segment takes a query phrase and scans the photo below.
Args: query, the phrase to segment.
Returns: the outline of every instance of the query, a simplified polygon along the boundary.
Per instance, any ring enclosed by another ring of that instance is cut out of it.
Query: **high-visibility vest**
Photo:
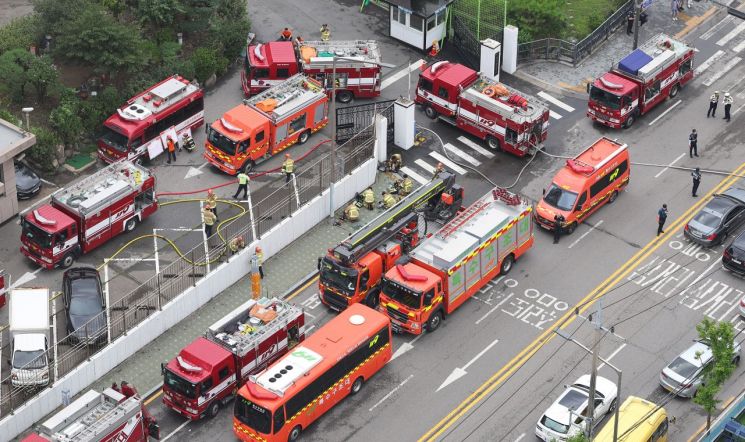
[[[255,257],[256,255],[257,261],[259,266],[263,265],[264,257],[264,256],[263,252],[259,251],[261,252],[255,252]]]
[[[288,158],[283,164],[283,169],[285,173],[293,173],[294,167],[294,161],[290,158]]]
[[[354,221],[358,219],[359,217],[359,211],[355,204],[350,204],[346,209],[346,214],[348,219]]]
[[[368,189],[363,192],[364,202],[370,204],[375,202],[375,197],[373,191],[369,189]]]
[[[208,208],[215,208],[217,204],[217,199],[216,195],[212,194],[212,195],[207,197],[205,202],[205,206]]]
[[[413,183],[411,179],[407,177],[407,178],[404,179],[402,186],[405,193],[409,193],[411,192],[413,187]]]
[[[175,150],[175,145],[173,140],[169,138],[167,142],[167,148],[169,152],[174,152]]]
[[[237,175],[238,181],[240,185],[245,185],[250,179],[248,175],[243,172],[242,172]]]
[[[386,194],[383,200],[385,207],[388,208],[392,207],[396,202],[395,198],[389,194]]]

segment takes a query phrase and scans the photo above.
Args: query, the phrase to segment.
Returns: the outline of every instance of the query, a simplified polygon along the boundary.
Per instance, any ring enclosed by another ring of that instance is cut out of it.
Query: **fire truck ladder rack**
[[[377,63],[381,61],[381,56],[377,41],[373,40],[352,40],[348,41],[304,41],[299,47],[313,47],[316,51],[316,56],[311,58],[309,64],[313,64],[332,65],[332,56],[358,59],[359,61],[344,59],[336,60],[337,67],[350,66],[357,66],[361,63]]]
[[[263,111],[268,117],[276,119],[293,112],[300,106],[305,104],[310,101],[316,99],[324,93],[320,85],[302,74],[296,74],[283,82],[272,87],[250,98],[243,100],[244,105],[251,106],[258,109],[258,104],[266,100],[277,100],[272,111]]]
[[[637,76],[631,73],[623,70],[624,74],[628,75],[641,82],[646,83],[672,64],[676,62],[684,53],[690,49],[688,45],[663,33],[660,33],[651,38],[639,47],[638,49],[653,58],[643,68],[638,71]]]
[[[455,232],[477,214],[487,207],[491,205],[491,202],[480,199],[464,210],[460,212],[457,216],[441,229],[437,232],[436,236],[441,239],[445,239]]]
[[[139,167],[128,161],[120,161],[112,164],[91,175],[80,180],[65,188],[59,190],[52,195],[55,200],[84,215],[88,213],[97,213],[101,206],[109,203],[113,200],[139,186],[149,175],[148,171]]]
[[[461,93],[470,101],[478,104],[504,117],[515,121],[520,124],[530,122],[539,117],[548,110],[548,105],[537,98],[518,91],[502,83],[495,82],[481,75],[478,80]],[[493,97],[485,94],[483,91],[498,84],[509,92],[509,96],[513,96],[517,95],[527,100],[528,105],[526,109],[510,103],[497,97]]]

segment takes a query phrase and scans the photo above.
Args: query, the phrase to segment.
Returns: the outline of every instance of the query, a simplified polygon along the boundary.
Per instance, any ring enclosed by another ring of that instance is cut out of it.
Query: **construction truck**
[[[426,230],[426,221],[448,221],[461,208],[463,197],[463,188],[455,182],[455,175],[443,172],[436,178],[420,187],[336,246],[328,251],[327,255],[319,259],[319,282],[320,298],[323,303],[334,310],[342,311],[352,304],[362,302],[373,308],[378,304],[381,277],[402,256],[416,246]]]
[[[508,273],[517,259],[533,245],[533,234],[530,214],[532,210],[530,203],[505,189],[497,187],[463,210],[435,234],[425,239],[408,254],[408,259],[387,271],[383,279],[378,310],[390,317],[394,331],[421,334],[426,330],[432,333],[439,327],[444,317],[454,311],[495,276]]]
[[[244,100],[242,104],[232,108],[208,127],[204,158],[222,171],[234,176],[241,171],[251,171],[255,165],[294,145],[307,142],[311,134],[316,132],[328,123],[328,99],[322,88],[320,83],[302,74],[298,74],[249,99]]]
[[[648,112],[669,97],[674,98],[683,86],[694,78],[693,61],[696,50],[684,42],[664,34],[658,34],[621,60],[607,72],[588,85],[589,98],[587,115],[591,120],[612,128],[627,128],[633,125],[638,117]]]
[[[118,161],[87,177],[83,178],[52,194],[50,202],[29,210],[21,216],[22,234],[20,252],[43,268],[68,267],[81,255],[98,247],[117,235],[134,230],[138,224],[154,213],[158,207],[155,191],[156,178],[149,170],[130,161]]]
[[[549,107],[542,101],[494,80],[463,65],[446,61],[439,61],[426,68],[420,75],[416,91],[415,101],[423,107],[426,116],[432,119],[439,119],[452,125],[485,141],[488,147],[495,151],[504,151],[521,157],[535,153],[539,144],[546,140],[549,121]]]
[[[159,439],[159,428],[157,423],[147,411],[142,399],[137,395],[128,396],[112,388],[108,388],[101,392],[90,390],[37,427],[37,432],[24,438],[21,442],[147,442],[150,438]]]
[[[163,377],[163,404],[191,420],[197,420],[206,416],[214,417],[221,406],[233,399],[235,393],[250,375],[262,370],[305,338],[305,316],[301,308],[275,298],[248,301],[208,328],[204,336],[198,338],[182,349],[176,357],[161,366]]]
[[[342,103],[348,103],[354,98],[368,98],[380,96],[381,87],[381,55],[377,41],[371,40],[330,41],[304,41],[297,43],[283,41],[252,45],[252,38],[247,44],[247,50],[241,77],[242,88],[246,96],[254,95],[282,82],[287,78],[300,72],[319,81],[330,97],[334,84],[333,77],[336,84],[336,99]]]

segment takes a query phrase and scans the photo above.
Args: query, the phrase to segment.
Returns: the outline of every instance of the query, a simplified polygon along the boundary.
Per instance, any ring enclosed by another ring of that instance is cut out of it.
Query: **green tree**
[[[563,0],[522,0],[518,2],[510,2],[508,14],[508,22],[515,25],[523,32],[535,39],[551,37],[558,37],[564,35],[566,31],[567,22],[564,10],[565,5]]]
[[[702,384],[698,389],[693,401],[704,409],[707,413],[707,429],[709,429],[712,415],[715,411],[719,401],[716,397],[725,382],[735,370],[735,366],[739,359],[734,350],[734,328],[731,322],[718,322],[706,317],[696,328],[700,339],[711,348],[712,360],[704,369],[702,373]],[[697,358],[703,356],[697,354]]]
[[[73,20],[79,15],[85,13],[90,7],[97,7],[89,0],[33,0],[34,9],[39,17],[42,32],[47,34],[58,35],[62,34],[64,25]]]
[[[74,147],[83,131],[83,124],[80,113],[80,102],[73,90],[66,90],[58,106],[51,111],[49,118],[50,124],[56,134],[66,146]]]
[[[44,172],[51,172],[54,170],[55,150],[60,141],[57,135],[51,130],[44,128],[32,126],[30,131],[36,135],[36,144],[26,151],[28,158]]]
[[[24,49],[13,49],[0,55],[0,86],[5,92],[9,94],[12,100],[16,102],[21,102],[25,95],[25,87],[28,81],[27,72],[32,61],[35,57],[28,51]]]
[[[209,21],[213,15],[215,10],[219,3],[219,0],[179,0],[183,12],[179,17],[177,21],[177,27],[179,31],[190,33],[202,32],[209,28]]]
[[[39,16],[35,14],[32,14],[27,16],[16,18],[0,28],[0,54],[12,49],[19,48],[28,49],[30,46],[38,44],[42,37],[41,26],[41,22]]]
[[[197,48],[194,52],[191,59],[193,63],[196,77],[200,82],[203,82],[213,75],[216,71],[216,66],[218,63],[218,56],[214,50],[207,48]]]
[[[59,87],[59,74],[50,57],[45,55],[41,57],[33,57],[29,64],[27,72],[27,80],[36,90],[38,101],[42,103],[50,91],[51,93]]]
[[[158,35],[158,31],[164,28],[168,28],[174,23],[176,16],[183,13],[184,9],[178,0],[139,0],[137,6],[136,13],[142,24],[146,26]],[[158,37],[159,41],[163,37]]]
[[[112,13],[114,17],[118,18],[123,11],[124,11],[126,7],[125,0],[99,0],[99,3],[104,7],[110,12]]]

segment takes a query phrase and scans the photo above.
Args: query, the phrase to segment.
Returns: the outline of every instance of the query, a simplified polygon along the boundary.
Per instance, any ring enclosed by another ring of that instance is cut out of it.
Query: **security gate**
[[[349,140],[356,135],[360,134],[364,138],[372,136],[374,131],[374,115],[379,114],[387,118],[387,138],[389,142],[393,140],[394,117],[393,104],[395,100],[387,100],[340,108],[336,108],[336,131],[337,143],[341,144]]]

